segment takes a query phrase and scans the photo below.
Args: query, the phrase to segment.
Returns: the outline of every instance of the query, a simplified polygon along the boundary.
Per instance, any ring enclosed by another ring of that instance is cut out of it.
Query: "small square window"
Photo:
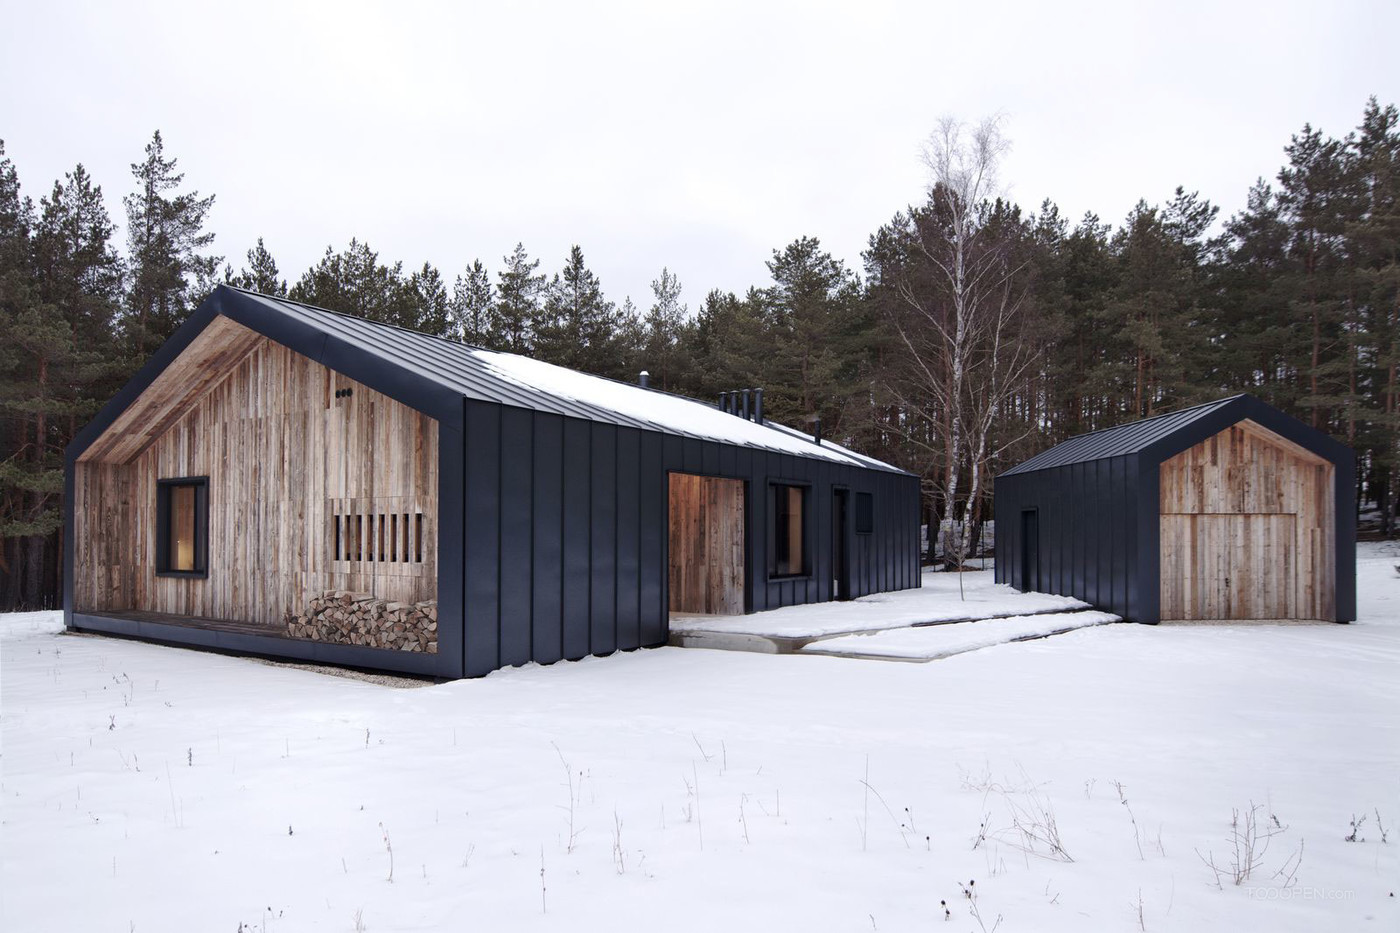
[[[802,576],[810,573],[806,543],[807,487],[787,484],[774,484],[771,488],[771,497],[773,522],[769,553],[769,572],[771,576]]]
[[[207,578],[208,512],[207,491],[208,477],[189,477],[158,480],[156,519],[156,575]]]

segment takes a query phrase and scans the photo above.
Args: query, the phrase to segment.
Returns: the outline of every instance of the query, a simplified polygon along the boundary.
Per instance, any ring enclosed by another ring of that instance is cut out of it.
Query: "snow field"
[[[926,664],[666,649],[500,672],[483,679],[401,690],[239,659],[110,639],[59,635],[52,613],[0,619],[0,709],[3,749],[0,929],[20,931],[356,930],[926,929],[951,911],[950,930],[1085,930],[1394,929],[1400,878],[1400,664],[1400,559],[1368,547],[1359,565],[1362,618],[1355,626],[1219,627],[1094,626],[1050,639],[1002,645]],[[1219,887],[1196,851],[1228,862],[1231,811],[1255,803],[1284,824],[1249,883]],[[1356,843],[1343,841],[1351,817],[1378,808],[1391,837],[1382,844],[1371,814]],[[1069,862],[1036,841],[1051,814]],[[1303,844],[1302,862],[1291,885],[1272,876]]]

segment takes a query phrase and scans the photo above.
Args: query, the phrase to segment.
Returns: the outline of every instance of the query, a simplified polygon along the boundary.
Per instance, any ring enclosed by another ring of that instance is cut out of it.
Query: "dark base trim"
[[[177,624],[74,612],[67,626],[73,630],[115,635],[157,643],[238,655],[249,655],[279,660],[302,661],[368,670],[415,674],[448,679],[458,678],[462,675],[445,655],[379,649],[290,638],[274,635],[261,635],[199,627],[193,624]]]

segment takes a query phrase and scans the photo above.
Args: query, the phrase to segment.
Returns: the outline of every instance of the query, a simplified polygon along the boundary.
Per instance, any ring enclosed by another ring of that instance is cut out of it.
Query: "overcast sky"
[[[235,268],[260,234],[291,280],[325,252],[358,237],[409,268],[431,260],[449,281],[475,257],[495,272],[517,240],[552,274],[577,242],[610,298],[650,305],[650,282],[665,265],[680,275],[692,311],[714,286],[738,292],[768,282],[764,261],[797,236],[814,235],[856,271],[869,234],[924,191],[920,144],[943,113],[973,120],[1000,112],[1014,147],[1001,173],[1011,198],[1030,208],[1049,196],[1074,220],[1090,209],[1116,224],[1140,197],[1160,203],[1182,184],[1233,212],[1256,177],[1276,174],[1289,136],[1308,122],[1340,136],[1358,124],[1368,95],[1400,104],[1400,2],[1050,2],[642,3],[240,3],[226,4],[0,0],[0,135],[34,199],[80,160],[102,186],[115,220],[132,183],[129,167],[157,127],[192,188],[218,196],[209,225]]]

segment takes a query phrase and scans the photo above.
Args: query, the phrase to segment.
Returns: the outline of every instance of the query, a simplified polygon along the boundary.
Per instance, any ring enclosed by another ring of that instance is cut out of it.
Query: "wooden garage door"
[[[1162,514],[1161,518],[1161,619],[1172,620],[1297,619],[1295,539],[1297,516],[1290,513],[1255,513],[1237,514]]]
[[[742,614],[744,610],[744,482],[740,480],[672,473],[669,478],[669,606],[671,612],[714,614]]]

